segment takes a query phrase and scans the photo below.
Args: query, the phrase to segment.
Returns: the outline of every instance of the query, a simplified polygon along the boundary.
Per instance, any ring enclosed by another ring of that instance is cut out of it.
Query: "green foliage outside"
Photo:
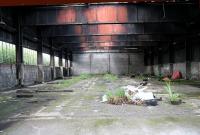
[[[23,56],[24,64],[27,65],[37,65],[37,51],[26,48],[23,48]]]
[[[55,56],[54,57],[54,63],[56,67],[59,67],[59,57]]]
[[[43,59],[43,65],[48,66],[50,65],[50,55],[45,53],[42,53]]]
[[[104,80],[109,81],[114,81],[118,79],[118,77],[116,75],[107,73],[108,74],[106,74],[103,76]]]
[[[16,54],[15,45],[1,41],[0,42],[0,63],[10,64],[14,64],[16,61]]]

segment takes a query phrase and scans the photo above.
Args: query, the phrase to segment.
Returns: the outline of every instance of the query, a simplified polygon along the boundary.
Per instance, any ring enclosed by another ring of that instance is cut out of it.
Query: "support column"
[[[37,59],[38,71],[38,75],[37,82],[39,83],[43,83],[44,81],[44,75],[43,62],[43,58],[42,54],[43,50],[43,41],[41,37],[41,42],[38,46],[37,53]]]
[[[145,48],[144,53],[144,66],[148,66],[148,59],[147,50]]]
[[[158,70],[159,76],[161,76],[161,72],[162,60],[162,51],[159,47],[158,52]]]
[[[174,46],[173,45],[169,45],[169,61],[170,75],[174,74],[173,73],[173,69],[174,59]]]
[[[53,48],[51,45],[50,54],[50,59],[51,73],[51,79],[54,80],[55,78],[55,66],[54,62],[55,64],[54,57],[54,53]]]
[[[192,79],[190,78],[191,76],[191,50],[192,52],[191,46],[187,43],[189,42],[185,41],[185,45],[186,57],[186,79]]]
[[[22,87],[23,86],[24,74],[24,70],[23,55],[23,45],[22,47],[23,41],[23,37],[22,26],[20,25],[21,23],[21,17],[16,18],[18,19],[17,23],[17,27],[16,42],[16,71],[17,85],[18,87]]]
[[[65,50],[64,55],[65,61],[65,65],[63,65],[63,69],[64,69],[63,73],[64,77],[67,77],[68,75],[67,71],[68,73],[68,64],[67,66],[68,62],[67,53]]]
[[[66,52],[66,59],[67,63],[66,61],[67,73],[67,77],[71,76],[69,74],[69,54],[70,53]]]
[[[59,78],[63,78],[62,79],[64,78],[63,73],[63,65],[62,61],[63,55],[63,51],[61,51],[59,55],[59,62],[60,74]]]
[[[151,70],[150,68],[151,72],[151,75],[155,75],[153,67],[154,63],[154,56],[153,49],[151,48],[149,53],[150,57],[150,64],[151,68],[150,66]]]
[[[72,52],[70,52],[69,55],[69,76],[72,76],[72,60],[73,62]]]

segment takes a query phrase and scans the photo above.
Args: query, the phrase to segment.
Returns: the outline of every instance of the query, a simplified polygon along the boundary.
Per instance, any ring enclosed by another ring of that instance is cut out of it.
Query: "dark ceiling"
[[[136,4],[124,3],[84,4],[73,5],[51,6],[20,7],[18,11],[22,17],[22,27],[33,27],[40,31],[40,35],[44,38],[50,39],[55,48],[76,51],[80,50],[83,51],[94,49],[100,49],[109,50],[118,49],[122,50],[125,49],[138,48],[138,50],[142,50],[152,46],[163,46],[171,44],[185,42],[185,40],[194,40],[198,41],[199,37],[199,9],[197,4],[193,1],[168,3],[158,3],[153,1],[153,3],[144,3]]]
[[[1,0],[0,3],[1,6],[32,6],[47,5],[45,6],[50,5],[59,5],[68,4],[85,3],[95,3],[112,2],[121,2],[138,3],[153,3],[158,2],[156,3],[166,2],[170,2],[174,3],[179,2],[190,2],[199,1],[197,0]]]

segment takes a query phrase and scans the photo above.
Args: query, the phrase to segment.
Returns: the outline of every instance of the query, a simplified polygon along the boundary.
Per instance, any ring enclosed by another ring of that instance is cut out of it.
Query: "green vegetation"
[[[37,65],[37,51],[26,48],[23,48],[23,54],[24,64],[27,65]]]
[[[54,57],[54,63],[57,68],[59,65],[59,57],[55,56]]]
[[[107,91],[106,94],[107,98],[109,99],[113,97],[114,95],[111,91]]]
[[[110,91],[107,91],[106,95],[108,100],[108,103],[118,105],[124,103],[126,103],[128,99],[125,94],[124,90],[120,88],[116,89],[116,91],[114,93]]]
[[[116,75],[107,73],[108,74],[106,74],[103,76],[104,80],[109,81],[114,81],[118,79],[118,77]]]
[[[80,81],[86,79],[88,79],[93,76],[89,74],[81,74],[80,76],[76,76],[71,78],[72,79],[63,80],[61,83],[56,85],[56,87],[63,88],[69,87],[70,86],[74,84],[79,82]]]
[[[118,88],[115,93],[115,96],[118,97],[122,98],[125,97],[125,92],[122,88]]]
[[[43,59],[43,63],[45,66],[49,66],[50,64],[50,55],[46,53],[42,53]]]
[[[121,98],[125,97],[125,93],[123,89],[121,88],[117,88],[115,92],[114,93],[111,91],[107,91],[106,94],[109,100],[110,97],[111,98],[116,97]]]
[[[0,63],[13,64],[16,62],[16,59],[15,56],[16,58],[15,45],[1,41],[0,42]]]
[[[173,104],[175,104],[181,102],[181,99],[180,94],[176,93],[174,93],[171,87],[171,81],[166,81],[165,84],[166,82],[165,90],[167,91],[169,98],[170,102]]]

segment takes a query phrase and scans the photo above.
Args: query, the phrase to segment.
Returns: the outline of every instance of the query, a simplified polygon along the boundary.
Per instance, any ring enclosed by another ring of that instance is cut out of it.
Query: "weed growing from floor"
[[[80,74],[82,75],[71,77],[73,78],[61,81],[61,83],[57,85],[56,86],[56,87],[61,88],[65,88],[70,86],[83,80],[88,79],[92,77],[92,75],[88,74]]]
[[[103,78],[104,80],[109,81],[114,81],[118,79],[117,75],[112,74],[108,73],[104,75]]]
[[[169,97],[169,101],[173,104],[174,102],[175,104],[181,101],[181,99],[180,94],[176,93],[174,93],[174,91],[172,89],[171,85],[171,81],[166,81],[165,84],[166,82],[165,89],[167,92]]]
[[[127,100],[127,98],[123,89],[121,88],[120,88],[116,89],[116,91],[114,93],[110,91],[109,91],[106,93],[108,100],[109,103],[112,104],[117,104],[115,105],[125,103]]]

